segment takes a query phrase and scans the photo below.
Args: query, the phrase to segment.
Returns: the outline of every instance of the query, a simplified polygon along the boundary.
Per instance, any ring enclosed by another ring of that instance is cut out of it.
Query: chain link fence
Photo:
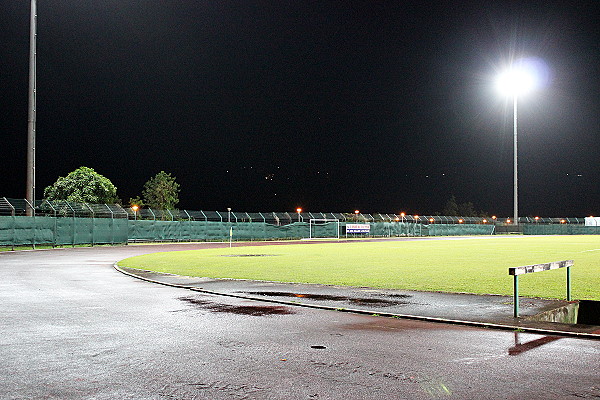
[[[0,201],[0,246],[48,244],[53,246],[85,244],[113,244],[140,241],[187,241],[266,240],[308,238],[311,220],[323,220],[316,237],[336,237],[338,224],[332,220],[340,221],[341,235],[345,235],[345,225],[351,223],[361,223],[370,225],[369,237],[411,236],[489,235],[498,232],[532,234],[600,234],[600,227],[585,227],[585,218],[536,218],[524,217],[519,219],[518,231],[509,218],[479,217],[427,216],[399,214],[385,214],[302,212],[262,212],[170,210],[124,208],[119,205],[95,204],[43,200],[30,204],[27,200],[2,197]],[[362,235],[350,234],[355,237]]]

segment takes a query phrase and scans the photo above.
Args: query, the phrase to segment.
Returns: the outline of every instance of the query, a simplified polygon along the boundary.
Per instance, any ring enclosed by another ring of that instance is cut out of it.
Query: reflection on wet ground
[[[547,336],[524,343],[520,343],[519,333],[515,331],[515,346],[509,348],[508,353],[509,355],[514,356],[552,342],[561,339],[561,337],[555,336]]]
[[[212,312],[231,313],[241,315],[259,316],[295,314],[295,312],[288,307],[282,306],[243,306],[218,303],[193,297],[181,297],[177,299],[192,305]]]
[[[351,297],[336,295],[317,294],[305,293],[284,292],[267,291],[263,292],[236,292],[238,293],[242,293],[259,296],[280,297],[285,297],[309,299],[313,300],[346,302],[350,304],[367,306],[365,305],[384,307],[394,306],[406,304],[410,304],[407,301],[391,300],[372,298],[363,298]],[[405,298],[412,297],[409,295],[404,295],[397,294],[388,297],[401,298]]]

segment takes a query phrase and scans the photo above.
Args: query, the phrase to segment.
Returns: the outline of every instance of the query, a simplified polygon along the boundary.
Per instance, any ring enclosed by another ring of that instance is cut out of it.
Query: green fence
[[[566,224],[554,224],[552,225],[534,224],[523,225],[523,234],[528,235],[596,235],[600,234],[600,226],[590,226]]]
[[[128,219],[77,218],[8,216],[0,216],[0,245],[7,246],[45,244],[56,245],[95,244],[111,244],[124,243],[128,241],[127,231]]]
[[[37,245],[41,244],[58,245],[97,244],[115,244],[136,241],[224,241],[230,240],[230,232],[233,240],[267,240],[309,238],[309,224],[305,222],[296,222],[285,225],[278,225],[261,222],[229,222],[184,220],[178,221],[132,220],[120,218],[40,217],[14,216],[0,216],[0,246]],[[494,225],[480,224],[432,224],[426,225],[408,222],[371,222],[371,232],[367,235],[347,235],[351,237],[448,236],[481,235],[490,235],[494,233]],[[525,224],[522,232],[527,235],[555,235],[600,234],[600,227],[588,227],[580,225],[559,224],[550,225]],[[312,225],[312,237],[336,237],[338,226],[337,222]],[[346,221],[339,224],[340,237],[344,237]]]
[[[116,244],[120,243],[150,241],[226,241],[230,239],[230,232],[233,240],[268,240],[308,238],[310,228],[307,222],[296,222],[285,225],[276,225],[263,222],[240,222],[192,221],[188,220],[174,221],[130,220],[119,218],[43,217],[11,216],[0,216],[0,246],[39,245]],[[404,222],[372,222],[370,235],[347,235],[351,237],[373,236],[378,237],[415,236],[492,235],[494,227],[488,225],[452,224],[426,225]],[[312,225],[312,237],[336,237],[338,226],[337,222]],[[345,223],[339,223],[340,237],[345,237]]]
[[[128,236],[130,241],[216,241],[229,240],[231,232],[233,240],[262,240],[299,238],[308,237],[308,224],[303,222],[280,226],[259,222],[242,222],[234,223],[207,221],[157,221],[139,220],[135,221],[129,220]]]

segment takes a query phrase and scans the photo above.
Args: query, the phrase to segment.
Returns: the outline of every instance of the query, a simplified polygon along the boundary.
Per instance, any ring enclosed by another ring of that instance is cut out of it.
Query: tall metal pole
[[[36,0],[31,0],[30,31],[30,45],[29,68],[29,98],[28,121],[27,156],[27,161],[26,198],[31,205],[35,206],[35,168],[36,124],[36,59],[37,13]],[[27,215],[33,215],[33,210],[28,210]]]
[[[518,173],[517,150],[517,94],[513,94],[513,104],[514,108],[513,112],[514,116],[514,224],[518,225],[519,222],[518,217]]]

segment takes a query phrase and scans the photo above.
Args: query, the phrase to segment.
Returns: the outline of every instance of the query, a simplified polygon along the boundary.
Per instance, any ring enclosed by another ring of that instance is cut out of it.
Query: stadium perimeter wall
[[[600,235],[600,226],[570,225],[572,224],[561,224],[547,225],[529,224],[523,226],[523,234],[528,235]]]
[[[63,245],[96,244],[117,244],[130,242],[155,241],[228,241],[230,237],[234,240],[270,240],[307,238],[309,234],[309,224],[305,222],[296,222],[285,225],[275,225],[263,222],[240,222],[192,221],[188,220],[174,221],[132,220],[121,218],[38,217],[16,216],[0,216],[0,246],[11,246],[45,244],[58,246]],[[489,235],[494,233],[494,226],[482,224],[423,224],[404,222],[370,222],[371,232],[367,235],[347,235],[351,237],[442,236]],[[600,234],[600,227],[589,227],[577,225],[525,225],[522,233],[532,235],[581,234]],[[336,237],[337,223],[332,222],[313,227],[313,237]],[[345,222],[342,222],[340,236],[345,237]]]

